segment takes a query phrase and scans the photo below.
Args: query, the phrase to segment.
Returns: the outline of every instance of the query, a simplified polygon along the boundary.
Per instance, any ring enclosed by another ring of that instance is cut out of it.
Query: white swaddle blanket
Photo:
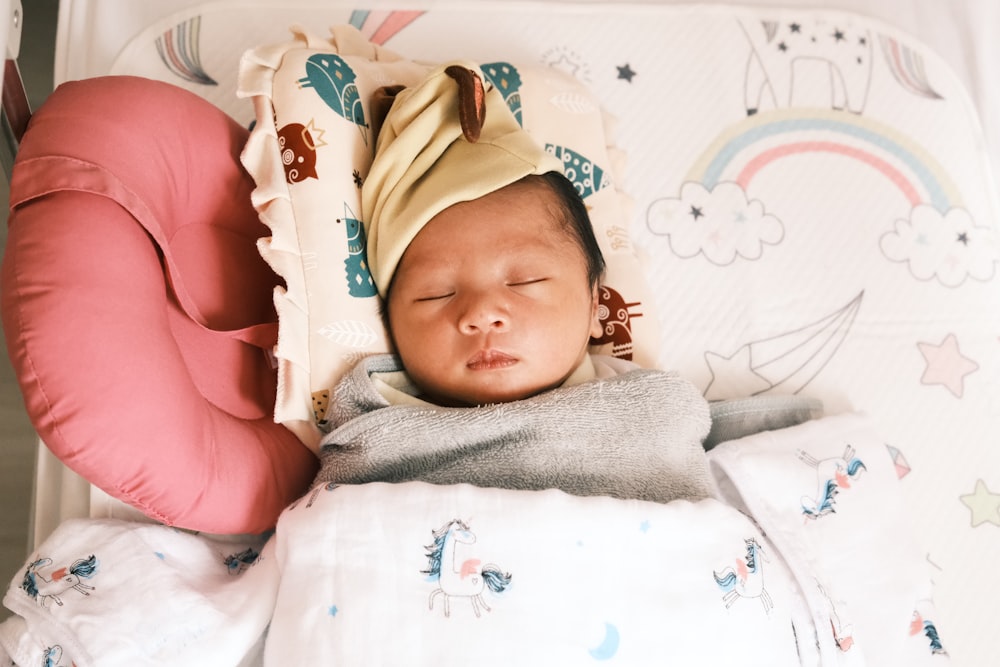
[[[648,665],[663,660],[688,665],[799,665],[792,622],[796,603],[788,574],[749,519],[717,501],[658,503],[572,496],[556,490],[538,492],[484,489],[467,485],[441,486],[415,483],[322,487],[282,516],[275,539],[282,580],[266,647],[266,664],[423,665],[573,665],[614,658],[615,664]]]
[[[0,625],[0,664],[85,666],[104,665],[237,665],[255,654],[273,609],[274,592],[278,582],[272,559],[259,558],[262,541],[225,542],[159,525],[116,520],[74,519],[62,523],[11,582],[2,602],[16,614]]]
[[[790,575],[748,518],[717,501],[658,503],[572,496],[559,491],[514,491],[410,482],[402,484],[320,485],[282,515],[276,534],[262,549],[223,544],[161,526],[86,520],[67,521],[40,549],[46,557],[26,568],[40,584],[34,593],[21,576],[12,582],[4,602],[20,615],[0,624],[0,643],[13,664],[164,665],[434,664],[443,665],[577,664],[615,658],[617,664],[643,665],[665,657],[688,664],[799,665],[793,624],[807,624],[800,634],[809,636],[809,618],[797,601]]]
[[[890,452],[866,417],[846,414],[723,443],[709,454],[720,498],[668,503],[570,495],[558,490],[526,491],[424,483],[320,484],[286,510],[268,543],[228,544],[161,526],[113,521],[74,520],[61,526],[11,582],[3,602],[18,615],[0,624],[0,655],[12,664],[143,665],[436,664],[583,664],[613,658],[616,664],[891,666],[947,663],[947,626],[939,637],[926,563],[909,538]]]
[[[788,564],[811,610],[817,634],[815,643],[804,642],[804,647],[818,649],[803,654],[803,664],[867,664],[880,666],[938,664],[948,655],[938,632],[932,596],[930,568],[907,523],[912,515],[904,509],[893,452],[865,414],[845,414],[723,443],[708,454],[722,499],[752,516]]]

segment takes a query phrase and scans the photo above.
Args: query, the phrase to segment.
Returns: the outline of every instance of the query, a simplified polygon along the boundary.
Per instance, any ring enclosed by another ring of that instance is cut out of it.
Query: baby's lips
[[[467,367],[473,370],[489,370],[508,367],[516,363],[518,359],[499,350],[487,349],[478,352],[468,360]]]

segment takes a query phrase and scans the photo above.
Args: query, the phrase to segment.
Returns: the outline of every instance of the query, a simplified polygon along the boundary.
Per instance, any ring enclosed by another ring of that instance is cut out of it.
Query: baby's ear
[[[592,309],[590,329],[590,334],[592,339],[601,339],[604,335],[604,331],[600,316],[600,286],[595,284],[592,289]]]
[[[370,100],[371,132],[376,144],[379,132],[389,112],[396,97],[406,87],[401,85],[394,85],[392,86],[384,86],[375,90]]]

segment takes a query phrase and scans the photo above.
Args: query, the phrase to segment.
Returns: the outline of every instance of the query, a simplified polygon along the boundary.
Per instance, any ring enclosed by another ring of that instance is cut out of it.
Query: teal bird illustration
[[[337,54],[317,54],[309,57],[305,64],[306,75],[297,81],[301,88],[313,88],[325,104],[341,116],[357,125],[361,131],[364,141],[368,143],[368,126],[365,119],[365,115],[359,92],[356,85],[356,74],[347,62]]]
[[[573,183],[581,197],[585,198],[606,187],[611,185],[611,178],[603,169],[580,153],[566,147],[552,144],[546,144],[546,150],[562,162],[564,175]]]
[[[520,89],[522,82],[519,72],[514,66],[506,62],[497,62],[481,65],[484,78],[501,92],[508,106],[519,124],[523,127]]]
[[[351,296],[358,298],[374,297],[377,292],[375,284],[367,264],[366,243],[366,237],[363,225],[345,203],[344,218],[337,221],[346,224],[346,240],[348,253],[344,260],[348,289]]]

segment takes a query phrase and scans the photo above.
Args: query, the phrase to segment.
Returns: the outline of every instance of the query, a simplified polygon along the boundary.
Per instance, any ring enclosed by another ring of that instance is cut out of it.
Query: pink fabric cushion
[[[166,524],[216,533],[261,532],[273,526],[282,508],[305,490],[316,471],[316,458],[293,434],[273,421],[276,375],[268,355],[278,331],[271,297],[277,278],[256,252],[256,240],[267,233],[249,200],[253,184],[238,162],[248,133],[210,103],[169,84],[131,77],[107,77],[66,84],[56,90],[34,116],[19,150],[11,184],[11,214],[2,277],[2,313],[7,344],[32,422],[50,449],[71,468],[108,493]]]

